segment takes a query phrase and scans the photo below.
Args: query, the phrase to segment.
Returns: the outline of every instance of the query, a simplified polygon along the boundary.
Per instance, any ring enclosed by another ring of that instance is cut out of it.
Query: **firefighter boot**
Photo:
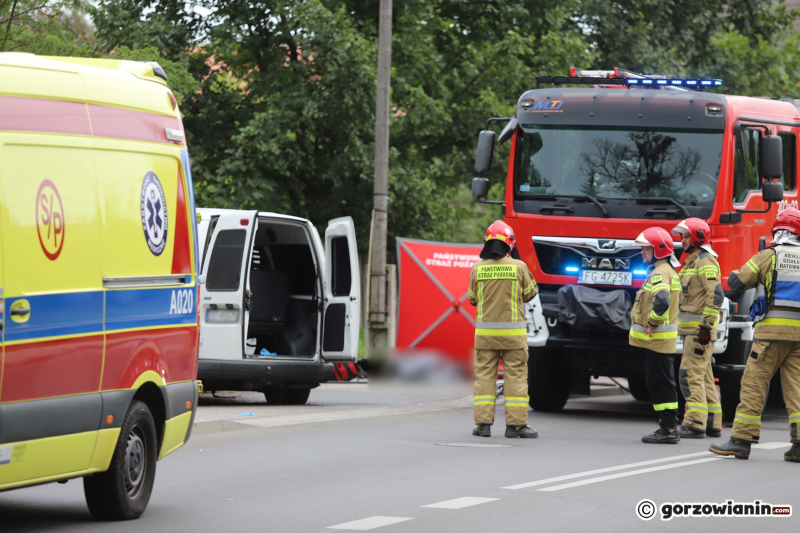
[[[713,420],[714,418],[712,414],[708,415],[706,429],[705,431],[707,436],[714,438],[721,437],[721,428],[713,428]]]
[[[659,429],[652,433],[641,438],[643,442],[647,443],[666,444],[677,444],[680,439],[680,435],[677,430],[677,411],[664,411],[662,417],[659,421]]]
[[[510,438],[538,438],[538,432],[534,429],[529,426],[525,425],[523,426],[507,426],[505,434],[505,437]]]
[[[491,436],[491,424],[477,424],[475,428],[473,429],[472,433],[474,436],[489,437]]]
[[[743,440],[731,437],[726,443],[720,444],[713,444],[709,447],[709,451],[719,455],[732,456],[738,459],[748,459],[750,454],[751,443]]]
[[[792,444],[791,448],[786,452],[784,454],[784,460],[790,462],[800,463],[800,444]]]
[[[696,439],[701,439],[706,437],[706,430],[702,429],[698,429],[690,427],[685,426],[681,426],[679,430],[679,435],[681,438]]]

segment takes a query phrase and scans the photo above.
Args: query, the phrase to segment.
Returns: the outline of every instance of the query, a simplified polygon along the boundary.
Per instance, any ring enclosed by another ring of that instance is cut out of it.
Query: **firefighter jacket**
[[[670,263],[669,258],[663,258],[657,260],[649,269],[648,277],[642,288],[637,292],[635,302],[631,314],[632,324],[629,336],[629,342],[631,346],[645,348],[660,353],[675,354],[676,350],[678,331],[678,315],[681,290],[680,279]],[[652,338],[645,332],[648,327],[652,330]]]
[[[713,255],[698,247],[694,249],[685,261],[682,269],[679,275],[682,288],[682,298],[679,308],[678,326],[680,335],[696,335],[701,325],[707,327],[712,330],[712,339],[716,338],[716,328],[719,316],[719,309],[724,300],[719,264]]]
[[[755,322],[754,341],[800,342],[800,247],[785,245],[781,245],[765,249],[754,256],[738,270],[731,272],[728,283],[732,291],[741,292],[751,288],[756,288],[756,301],[751,309],[751,315]]]
[[[473,265],[470,276],[468,297],[471,304],[477,306],[475,340],[475,349],[527,349],[527,320],[524,310],[523,303],[532,299],[537,293],[536,284],[529,269],[525,263],[507,256],[502,258],[483,260]]]

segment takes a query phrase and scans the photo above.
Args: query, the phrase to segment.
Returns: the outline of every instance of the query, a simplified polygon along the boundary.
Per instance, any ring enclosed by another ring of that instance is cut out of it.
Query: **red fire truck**
[[[629,315],[635,293],[647,275],[634,239],[646,227],[657,226],[670,230],[683,218],[700,217],[709,223],[714,251],[718,252],[726,298],[722,307],[714,356],[724,418],[731,419],[739,399],[740,382],[753,331],[749,310],[754,294],[734,295],[727,285],[727,275],[769,242],[771,225],[778,210],[797,206],[797,137],[800,132],[800,116],[794,100],[731,96],[701,91],[723,85],[720,79],[673,79],[635,74],[624,70],[589,71],[572,68],[569,77],[538,77],[537,83],[556,86],[527,91],[519,98],[513,118],[491,118],[479,136],[476,165],[479,177],[490,170],[496,134],[488,128],[492,121],[506,122],[497,142],[511,141],[505,198],[501,202],[505,221],[515,229],[519,256],[529,265],[541,290],[529,306],[528,321],[530,404],[535,410],[556,411],[563,408],[571,392],[588,394],[591,376],[626,377],[635,398],[648,400],[642,360],[628,345]],[[474,178],[471,190],[478,201],[487,202],[488,178]]]

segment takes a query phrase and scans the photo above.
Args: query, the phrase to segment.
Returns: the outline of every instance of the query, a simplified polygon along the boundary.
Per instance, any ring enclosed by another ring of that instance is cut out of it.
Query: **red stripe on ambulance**
[[[178,174],[178,180],[176,210],[178,214],[176,218],[174,246],[172,268],[172,274],[185,274],[191,272],[190,239],[189,231],[186,213],[187,213],[184,188],[184,180],[182,174],[179,169]]]
[[[94,136],[174,144],[166,138],[166,128],[172,129],[183,133],[183,127],[179,118],[113,107],[90,104],[88,106],[91,119],[92,129]]]
[[[0,130],[52,133],[90,136],[92,133],[86,104],[77,102],[7,96],[0,96]]]

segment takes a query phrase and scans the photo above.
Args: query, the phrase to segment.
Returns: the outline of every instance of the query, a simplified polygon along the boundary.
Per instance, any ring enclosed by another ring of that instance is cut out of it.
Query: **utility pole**
[[[379,357],[385,354],[388,343],[388,333],[386,297],[387,273],[386,251],[387,247],[388,205],[389,128],[392,19],[392,0],[380,0],[376,113],[375,159],[373,204],[373,224],[371,229],[372,245],[370,261],[369,328],[367,351],[374,351]]]

